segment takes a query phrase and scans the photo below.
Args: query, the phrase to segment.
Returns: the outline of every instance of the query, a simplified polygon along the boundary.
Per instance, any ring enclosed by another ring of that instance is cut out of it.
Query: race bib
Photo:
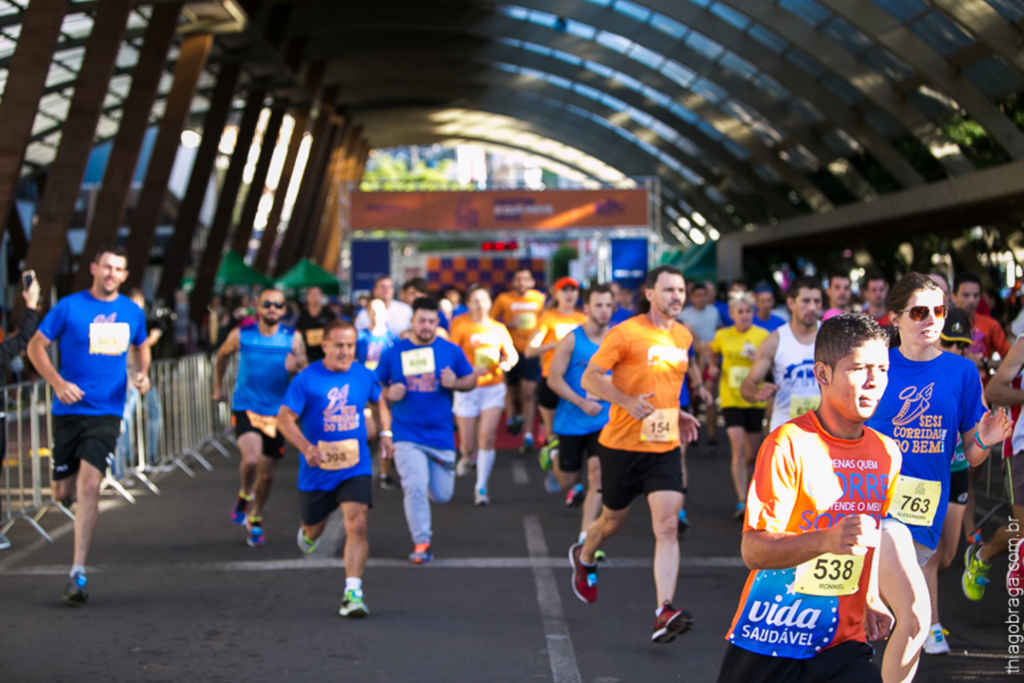
[[[537,327],[537,314],[534,312],[528,312],[526,313],[521,313],[517,316],[515,326],[519,330],[531,330]]]
[[[325,457],[325,462],[319,466],[322,470],[341,470],[350,468],[359,463],[359,441],[355,439],[347,439],[340,441],[318,441],[317,446]]]
[[[305,338],[307,346],[312,347],[320,346],[323,339],[323,331],[322,327],[317,329],[310,329],[305,332]]]
[[[401,354],[402,371],[404,376],[415,376],[425,374],[433,374],[435,371],[435,360],[433,348],[429,347],[403,351]]]
[[[371,371],[375,371],[379,364],[379,360],[368,360],[364,363],[364,367]]]
[[[89,335],[90,345],[90,354],[120,356],[128,351],[130,338],[130,327],[128,323],[109,322],[97,323],[90,323]]]
[[[845,596],[857,592],[861,575],[864,565],[865,555],[838,555],[827,553],[796,567],[794,588],[797,593],[819,596]]]
[[[889,510],[890,516],[908,525],[931,527],[935,514],[941,499],[942,491],[941,482],[925,480],[903,475],[899,475],[896,482],[893,500]]]
[[[493,347],[478,347],[474,353],[474,366],[480,368],[491,368],[497,365],[500,359],[500,349]]]
[[[678,429],[679,413],[678,409],[658,409],[642,421],[640,442],[673,442],[678,441]]]
[[[570,323],[568,324],[559,324],[555,326],[555,336],[557,340],[560,340],[573,331],[578,325],[574,323]]]
[[[734,389],[738,390],[748,376],[750,371],[750,367],[731,367],[728,376],[728,387]]]
[[[277,433],[277,420],[276,416],[267,416],[259,415],[251,411],[245,411],[251,425],[271,438],[275,438]]]
[[[790,419],[794,419],[818,408],[820,404],[820,396],[797,396],[793,395],[790,400]]]

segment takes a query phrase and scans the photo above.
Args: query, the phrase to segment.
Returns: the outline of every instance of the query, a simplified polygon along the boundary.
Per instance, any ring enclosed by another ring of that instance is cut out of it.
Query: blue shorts
[[[506,373],[506,379],[509,386],[515,386],[521,381],[527,381],[538,382],[541,376],[540,363],[540,358],[535,358],[527,359],[524,355],[520,355],[518,363]]]

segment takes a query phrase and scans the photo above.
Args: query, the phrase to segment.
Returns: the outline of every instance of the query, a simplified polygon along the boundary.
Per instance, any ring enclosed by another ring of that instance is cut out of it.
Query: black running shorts
[[[556,410],[560,398],[548,385],[546,377],[541,377],[537,387],[537,397],[538,405],[549,410]]]
[[[518,362],[505,375],[507,386],[516,386],[521,381],[530,381],[535,382],[539,380],[541,374],[539,358],[532,358],[528,359],[520,353]]]
[[[612,510],[625,510],[637,496],[649,494],[658,491],[672,491],[684,493],[682,478],[681,455],[679,446],[664,453],[653,453],[611,449],[601,445],[599,453],[601,472],[602,499],[604,506]]]
[[[61,480],[72,476],[79,472],[81,461],[85,461],[103,473],[113,460],[118,438],[121,432],[122,418],[118,416],[106,415],[101,416],[81,415],[54,415],[53,420],[54,443],[52,455],[53,480]]]
[[[330,491],[299,491],[300,515],[303,524],[307,526],[313,526],[323,521],[344,502],[363,503],[372,508],[372,476],[364,475],[346,479],[341,482],[338,487]]]
[[[718,683],[882,683],[880,671],[871,660],[875,651],[869,644],[858,641],[847,641],[832,647],[826,648],[810,659],[797,659],[757,654],[728,643],[719,674]]]
[[[954,504],[966,505],[970,486],[970,476],[968,467],[961,470],[951,472],[950,487],[950,491],[947,503]]]
[[[559,435],[558,458],[559,468],[564,472],[579,472],[582,468],[585,453],[587,458],[599,456],[600,447],[598,440],[601,432],[599,430],[585,435]]]
[[[762,430],[762,424],[765,410],[761,408],[745,408],[729,407],[720,409],[722,414],[727,428],[732,427],[743,427],[745,432],[750,433],[760,433]]]
[[[250,422],[247,411],[232,411],[232,425],[234,429],[236,439],[248,432],[254,432],[262,436],[262,454],[268,457],[279,460],[284,457],[285,447],[285,440],[279,429],[275,431],[275,436],[271,437]]]

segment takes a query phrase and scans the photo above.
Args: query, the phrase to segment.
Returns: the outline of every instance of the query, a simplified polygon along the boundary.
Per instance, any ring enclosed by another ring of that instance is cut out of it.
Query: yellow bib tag
[[[793,395],[790,400],[790,418],[794,419],[818,408],[820,404],[820,396],[797,396]]]
[[[931,526],[942,495],[941,482],[925,480],[903,475],[899,475],[896,482],[894,496],[889,510],[890,516],[908,525],[923,526]]]
[[[368,360],[363,364],[368,370],[375,371],[379,364],[379,361],[375,360]]]
[[[276,416],[267,416],[259,415],[251,411],[245,411],[251,425],[271,438],[275,438],[277,433],[277,420]]]
[[[865,556],[855,555],[839,555],[827,553],[796,567],[794,587],[798,593],[820,596],[839,596],[850,595],[857,592],[861,575],[864,565]]]
[[[130,327],[128,323],[107,322],[105,323],[91,323],[89,331],[90,349],[90,354],[118,356],[128,352],[130,337]]]
[[[678,409],[658,409],[642,421],[640,442],[673,442],[678,441],[678,422],[679,418]]]
[[[325,461],[319,468],[327,470],[339,470],[351,468],[359,463],[359,441],[355,439],[348,439],[340,441],[318,441],[317,446],[325,457]]]
[[[515,327],[520,330],[531,330],[537,327],[537,315],[535,312],[519,313],[515,323]]]
[[[739,389],[743,382],[748,376],[750,371],[750,367],[741,366],[739,367],[731,367],[728,376],[728,387],[734,389]]]
[[[435,362],[435,358],[433,348],[429,347],[403,351],[401,355],[402,371],[404,376],[414,376],[426,374],[432,374],[436,371]]]
[[[559,324],[555,326],[555,336],[557,340],[560,340],[573,331],[578,325],[575,323],[569,323],[567,324]]]
[[[474,353],[474,366],[480,368],[491,368],[497,365],[500,360],[500,349],[493,347],[477,347]]]
[[[318,328],[316,329],[310,329],[305,332],[305,338],[307,346],[312,347],[320,346],[323,339],[323,328]]]

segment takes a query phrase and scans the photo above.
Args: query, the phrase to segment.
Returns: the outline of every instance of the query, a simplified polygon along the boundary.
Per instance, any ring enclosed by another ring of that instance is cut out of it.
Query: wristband
[[[385,430],[380,432],[379,436],[382,437],[392,438],[393,434],[391,430]]]
[[[980,438],[979,432],[980,431],[976,430],[975,435],[975,441],[978,446],[983,450],[989,450],[992,446],[987,446],[982,442]]]

